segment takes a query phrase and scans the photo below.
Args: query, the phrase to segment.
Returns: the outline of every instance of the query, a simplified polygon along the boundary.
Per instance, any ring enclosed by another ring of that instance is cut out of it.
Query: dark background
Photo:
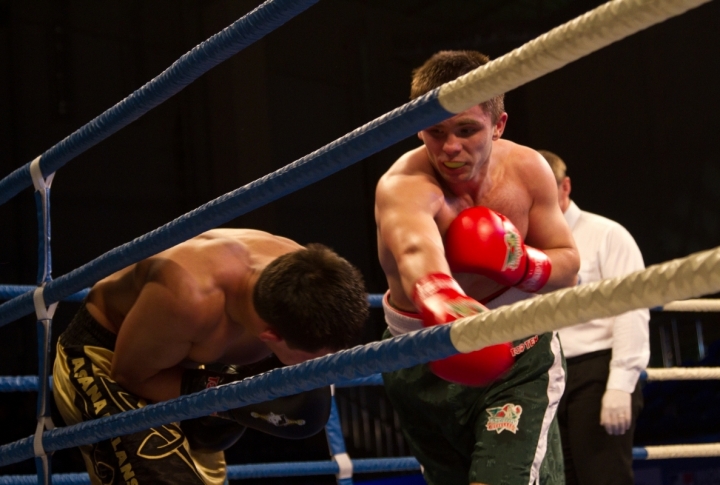
[[[54,178],[52,193],[53,266],[56,277],[221,195],[295,160],[408,101],[410,72],[438,49],[472,48],[497,57],[603,2],[586,0],[324,0],[205,75],[165,103],[67,164]],[[535,148],[552,150],[566,160],[573,183],[573,198],[581,208],[618,220],[635,236],[648,265],[720,245],[720,166],[716,153],[719,57],[720,3],[713,2],[632,36],[506,94],[509,123],[504,137]],[[25,164],[163,71],[180,56],[261,3],[248,0],[40,0],[34,1],[0,0],[0,178]],[[377,179],[401,153],[419,144],[414,136],[337,174],[226,224],[265,230],[305,243],[322,241],[361,268],[371,293],[383,292],[386,285],[376,258],[373,195]],[[0,284],[35,284],[37,233],[32,191],[27,189],[0,208]],[[32,317],[0,327],[0,376],[37,373],[35,333]],[[0,394],[0,444],[30,435],[34,429],[34,394]],[[63,330],[75,306],[62,303],[55,320],[54,335]],[[374,313],[365,340],[377,339],[382,323]],[[25,465],[4,468],[7,474]]]

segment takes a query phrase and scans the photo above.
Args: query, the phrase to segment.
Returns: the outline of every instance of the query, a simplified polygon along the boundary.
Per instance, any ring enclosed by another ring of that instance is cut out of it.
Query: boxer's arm
[[[534,151],[535,158],[524,163],[524,179],[533,200],[528,219],[528,229],[525,239],[525,243],[546,253],[552,264],[552,269],[549,279],[542,292],[575,285],[580,264],[579,254],[576,248],[572,234],[558,205],[557,185],[553,175],[547,163]]]
[[[450,275],[439,273],[427,275],[416,282],[413,299],[421,314],[424,326],[432,326],[451,322],[457,319],[488,310],[472,298],[467,297],[457,282]],[[514,362],[510,344],[506,343],[483,348],[477,351],[453,356],[429,363],[430,370],[437,376],[450,382],[471,386],[485,386],[497,379],[509,370]]]
[[[331,387],[323,387],[267,401],[215,413],[218,418],[233,421],[239,425],[249,427],[271,435],[284,438],[297,439],[309,437],[321,431],[327,422],[331,408]],[[274,357],[266,359],[267,369],[261,369],[264,364],[245,366],[229,366],[223,373],[210,370],[189,369],[184,371],[181,390],[182,394],[190,394],[214,387],[242,380],[247,377],[284,365],[278,359]],[[202,442],[212,441],[206,436],[200,436]],[[219,444],[225,445],[224,438]],[[204,434],[201,430],[200,435]]]
[[[401,174],[383,177],[378,184],[376,192],[375,213],[380,245],[385,247],[392,254],[400,276],[405,295],[409,300],[413,295],[415,283],[421,278],[429,274],[438,273],[450,274],[450,269],[445,257],[443,241],[434,217],[442,206],[444,197],[441,189],[424,174],[409,175]]]
[[[161,274],[144,283],[134,304],[122,323],[117,339],[111,370],[111,377],[129,391],[151,401],[157,402],[179,397],[183,369],[179,365],[187,358],[193,342],[197,341],[207,316],[206,312],[209,307],[207,300],[214,296],[200,294],[191,278],[165,277]]]

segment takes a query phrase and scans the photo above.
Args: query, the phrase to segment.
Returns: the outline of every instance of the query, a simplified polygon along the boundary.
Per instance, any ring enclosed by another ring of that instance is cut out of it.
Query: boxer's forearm
[[[397,257],[398,270],[400,275],[405,295],[411,299],[417,281],[429,274],[439,273],[450,274],[451,272],[442,249],[430,244],[418,245],[407,246]]]
[[[563,248],[543,249],[549,258],[552,264],[552,270],[547,283],[540,293],[546,293],[557,289],[574,286],[578,283],[577,279],[577,275],[580,265],[580,261],[578,251],[573,247]]]

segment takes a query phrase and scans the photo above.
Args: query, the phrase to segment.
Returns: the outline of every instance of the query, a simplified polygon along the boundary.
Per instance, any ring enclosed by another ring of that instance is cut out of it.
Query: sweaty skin
[[[273,352],[284,364],[293,364],[328,353],[324,351],[314,354],[290,348],[255,312],[252,302],[252,291],[261,271],[278,256],[304,248],[291,240],[260,231],[244,229],[214,229],[111,275],[95,284],[87,297],[87,309],[100,324],[118,335],[110,375],[127,390],[150,401],[163,401],[179,397],[182,373],[186,365],[222,362],[242,365],[258,361]]]
[[[377,185],[375,211],[380,262],[388,281],[392,306],[405,311],[416,311],[411,297],[416,280],[430,273],[451,273],[444,255],[443,238],[451,221],[464,209],[481,204],[506,216],[518,228],[526,244],[545,251],[552,263],[552,272],[544,291],[574,285],[579,267],[579,257],[570,231],[557,204],[557,186],[550,168],[542,157],[532,149],[500,139],[508,116],[504,112],[494,124],[491,116],[479,105],[418,133],[424,145],[405,154],[386,172]],[[481,300],[502,290],[503,286],[483,276],[470,274],[453,275],[470,297]]]

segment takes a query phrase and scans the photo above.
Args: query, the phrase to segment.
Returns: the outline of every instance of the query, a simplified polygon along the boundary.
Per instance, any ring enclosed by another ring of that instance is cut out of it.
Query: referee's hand
[[[629,429],[631,422],[632,415],[631,406],[631,394],[627,392],[615,389],[607,389],[602,399],[602,403],[600,423],[610,435],[622,435]]]

